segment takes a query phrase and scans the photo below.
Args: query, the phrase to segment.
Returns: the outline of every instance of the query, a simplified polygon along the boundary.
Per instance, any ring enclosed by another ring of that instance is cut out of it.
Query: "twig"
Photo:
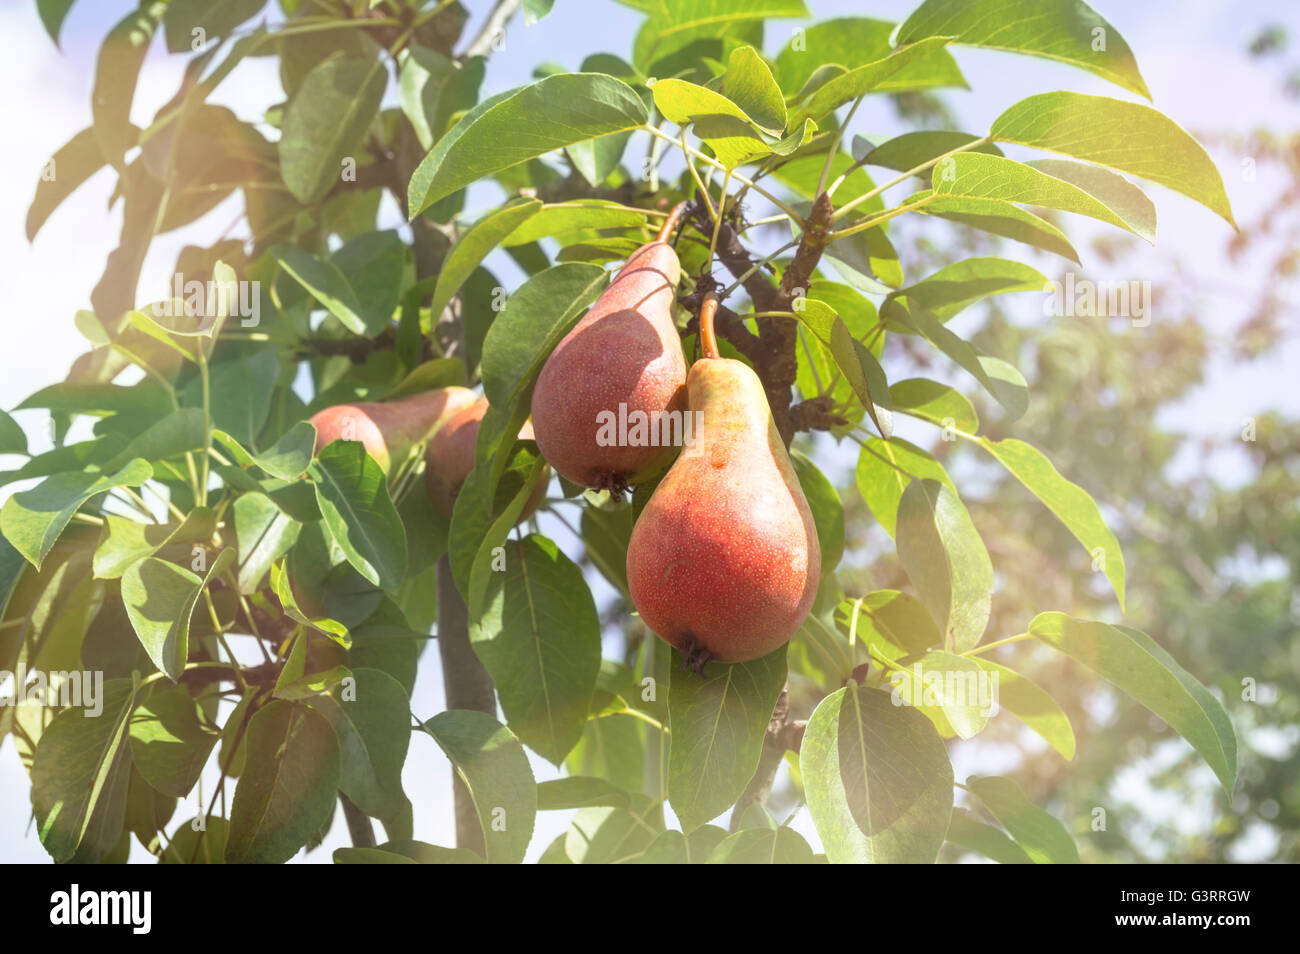
[[[483,56],[491,51],[498,35],[518,10],[522,0],[498,0],[478,34],[461,55],[460,59],[464,60],[477,56]]]

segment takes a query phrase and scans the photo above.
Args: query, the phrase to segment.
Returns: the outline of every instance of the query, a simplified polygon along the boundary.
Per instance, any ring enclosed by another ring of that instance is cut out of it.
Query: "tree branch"
[[[493,44],[498,33],[503,30],[508,22],[518,10],[521,4],[520,0],[499,0],[490,13],[479,33],[461,55],[460,59],[464,60],[476,56],[484,56],[493,49]]]
[[[822,193],[814,203],[794,258],[784,272],[779,286],[774,286],[761,269],[754,270],[755,261],[730,222],[724,220],[718,229],[717,256],[742,286],[759,312],[790,312],[796,297],[805,293],[829,239],[832,204],[828,194]],[[791,407],[792,389],[797,377],[797,321],[784,317],[757,318],[758,332],[757,339],[745,329],[748,338],[737,335],[740,344],[722,329],[728,320],[719,325],[719,332],[753,363],[762,381],[774,421],[787,447],[795,432],[801,429],[827,429],[829,408],[813,405],[797,415]],[[697,281],[697,293],[682,301],[696,315],[704,292],[717,283],[711,276],[701,276]],[[697,202],[692,216],[698,228],[713,230],[703,203]],[[719,307],[718,318],[723,319],[725,310]]]
[[[354,847],[363,848],[374,848],[376,844],[373,826],[369,817],[367,816],[340,791],[338,798],[341,804],[351,839]]]

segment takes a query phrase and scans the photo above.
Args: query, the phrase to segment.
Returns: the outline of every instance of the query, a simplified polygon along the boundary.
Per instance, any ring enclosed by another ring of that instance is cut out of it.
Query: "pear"
[[[425,477],[427,491],[435,509],[445,517],[450,518],[456,496],[475,464],[476,444],[480,424],[489,406],[487,398],[480,398],[472,404],[455,413],[438,429],[427,447]],[[520,515],[521,521],[529,517],[539,504],[545,492],[547,482],[544,478],[539,482]],[[534,431],[530,421],[525,421],[518,434],[520,440],[535,440]]]
[[[331,406],[318,412],[309,419],[317,428],[316,451],[336,440],[360,441],[368,453],[386,473],[391,473],[394,466],[401,464],[416,445],[431,438],[456,412],[472,404],[477,397],[469,388],[448,387],[433,390],[386,402],[361,402]]]
[[[633,529],[627,553],[627,573],[631,597],[647,627],[684,654],[688,666],[700,672],[707,661],[742,662],[766,655],[788,641],[808,615],[820,582],[820,552],[812,515],[774,422],[759,377],[742,361],[706,356],[692,365],[688,379],[689,404],[698,424],[695,434],[651,496]]]
[[[671,460],[677,449],[661,438],[669,429],[661,425],[661,413],[684,411],[686,363],[673,317],[675,289],[680,277],[680,262],[666,236],[675,219],[670,218],[659,238],[638,248],[584,317],[557,345],[537,377],[530,412],[540,453],[562,476],[580,485],[619,492],[658,474]],[[624,434],[618,433],[618,420],[631,421]]]

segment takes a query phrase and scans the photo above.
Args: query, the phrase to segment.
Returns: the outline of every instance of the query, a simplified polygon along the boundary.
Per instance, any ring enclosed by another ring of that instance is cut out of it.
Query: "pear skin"
[[[429,443],[426,453],[425,479],[427,491],[435,509],[445,517],[450,518],[457,494],[474,466],[477,438],[481,422],[489,406],[487,398],[480,398],[450,417],[438,430]],[[535,511],[545,493],[547,480],[543,479],[534,490],[520,515],[521,522]],[[525,421],[519,432],[518,439],[535,440],[534,431],[530,421]]]
[[[336,440],[360,441],[368,453],[386,473],[403,460],[415,445],[432,437],[443,423],[476,400],[474,392],[464,387],[448,387],[428,391],[387,402],[361,402],[332,406],[319,411],[309,419],[317,428],[316,451]]]
[[[658,239],[639,248],[578,324],[558,343],[539,375],[532,398],[531,415],[540,452],[559,473],[576,484],[619,491],[656,475],[670,462],[677,449],[659,442],[658,413],[685,410],[686,365],[673,315],[675,289],[680,277],[680,265],[673,247]],[[609,414],[618,417],[621,403],[629,416],[641,411],[652,425],[643,429],[643,441],[610,439]]]
[[[687,664],[699,671],[707,661],[741,662],[765,656],[789,640],[809,613],[819,585],[821,556],[812,515],[771,415],[760,379],[743,361],[709,357],[693,363],[688,379],[691,412],[702,412],[694,439],[681,453],[644,508],[632,532],[626,558],[630,595],[646,626],[685,655]]]

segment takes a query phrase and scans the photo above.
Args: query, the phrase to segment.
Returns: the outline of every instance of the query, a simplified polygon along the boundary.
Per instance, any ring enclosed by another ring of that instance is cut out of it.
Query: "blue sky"
[[[107,213],[112,177],[102,172],[54,214],[33,246],[23,237],[23,219],[42,165],[57,148],[89,123],[90,65],[102,37],[126,8],[126,3],[84,0],[75,4],[65,26],[62,55],[51,45],[37,19],[33,0],[11,0],[0,9],[0,34],[8,39],[0,67],[5,129],[21,131],[0,150],[0,250],[7,286],[6,347],[0,350],[0,407],[11,408],[30,392],[61,377],[86,344],[71,324],[74,311],[84,308],[120,226],[120,208]],[[1287,131],[1300,127],[1300,105],[1281,96],[1276,73],[1242,54],[1261,24],[1282,21],[1300,36],[1295,4],[1160,0],[1138,4],[1099,0],[1094,4],[1128,40],[1158,107],[1189,129],[1245,131],[1260,125]],[[586,54],[602,50],[626,56],[641,18],[635,11],[601,0],[556,0],[554,13],[534,27],[513,21],[503,50],[490,61],[485,95],[530,81],[533,65],[550,59],[574,70]],[[1182,260],[1212,288],[1251,287],[1268,279],[1261,262],[1228,263],[1222,254],[1230,227],[1184,197],[1152,187],[1159,214],[1158,249],[1140,251],[1108,270],[1084,258],[1094,277],[1134,281],[1161,270],[1171,254]],[[1292,382],[1300,361],[1300,342],[1294,340],[1277,355],[1242,370],[1217,361],[1206,383],[1164,422],[1199,433],[1238,433],[1242,419],[1276,407],[1300,416],[1300,391]],[[954,52],[972,88],[943,94],[969,131],[982,132],[1003,109],[1029,93],[1058,88],[1130,99],[1128,93],[1059,63],[961,47]],[[407,769],[407,790],[416,798],[417,838],[451,844],[446,816],[447,766],[431,739],[416,736]],[[28,781],[9,743],[0,744],[0,860],[47,860],[26,822]],[[181,245],[211,237],[235,216],[227,203],[199,222],[156,242],[142,277],[140,299],[160,298]],[[213,98],[250,119],[283,95],[270,60],[242,65]],[[1215,153],[1238,221],[1249,220],[1279,191],[1280,183],[1262,166],[1254,182],[1240,174],[1244,157]],[[141,79],[134,120],[142,125],[175,90],[183,59],[167,56],[156,42]],[[1236,295],[1188,292],[1223,345],[1243,316]],[[900,21],[916,3],[808,0],[816,18],[861,14]],[[898,127],[886,102],[870,102],[857,112],[853,131],[889,135]],[[415,710],[427,717],[442,708],[440,677],[435,666],[426,666],[416,690]],[[534,857],[568,821],[563,812],[544,817],[530,857]],[[765,51],[773,54],[786,42],[795,23],[771,22]],[[36,450],[47,447],[40,414],[19,415]],[[1037,294],[1025,294],[1011,310],[1028,318],[1041,312]],[[1092,234],[1092,224],[1075,219],[1067,226],[1072,237]],[[325,849],[345,843],[339,822]],[[477,25],[489,3],[470,0]],[[1140,333],[1160,334],[1159,302],[1151,326]],[[472,199],[485,205],[495,198],[486,188]],[[1052,259],[1031,259],[1051,277]],[[1116,323],[1116,334],[1139,333]],[[195,814],[183,805],[177,818]],[[312,860],[328,860],[323,849]]]

